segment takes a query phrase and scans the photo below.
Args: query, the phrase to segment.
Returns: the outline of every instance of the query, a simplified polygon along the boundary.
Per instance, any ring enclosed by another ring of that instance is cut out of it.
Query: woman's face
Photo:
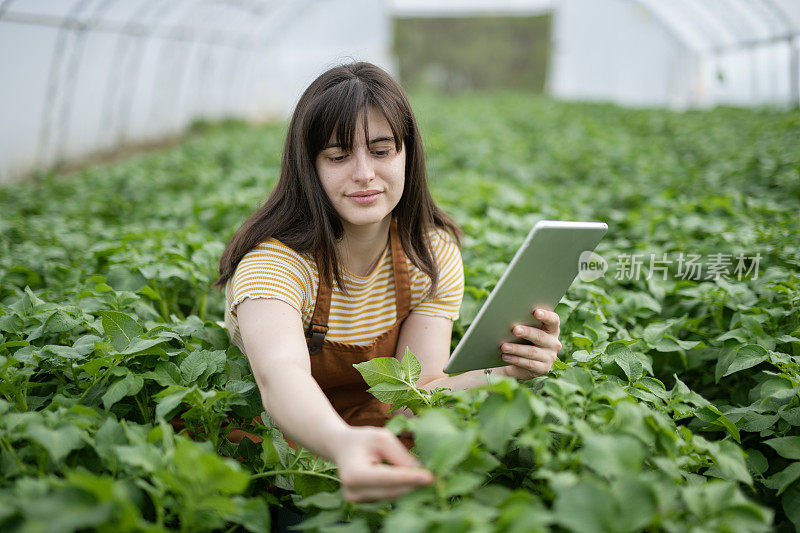
[[[367,116],[369,140],[365,139],[363,124],[357,124],[352,152],[345,152],[333,137],[317,156],[315,162],[316,170],[322,185],[340,218],[346,232],[359,227],[379,224],[389,221],[393,210],[402,196],[405,178],[405,147],[401,145],[400,151],[395,150],[395,141],[389,122],[375,107],[369,107]]]

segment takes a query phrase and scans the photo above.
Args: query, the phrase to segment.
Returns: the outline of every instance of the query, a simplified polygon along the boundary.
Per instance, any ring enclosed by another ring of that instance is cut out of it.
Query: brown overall
[[[367,345],[355,345],[325,339],[331,300],[331,288],[320,275],[315,308],[306,336],[310,357],[312,375],[339,415],[349,424],[355,426],[383,426],[392,416],[389,411],[390,405],[381,402],[367,391],[368,387],[360,373],[352,365],[378,357],[391,357],[395,355],[401,327],[410,310],[411,297],[409,276],[406,258],[398,235],[396,223],[393,219],[390,228],[390,243],[395,287],[396,321],[390,329],[384,332]],[[263,439],[242,430],[233,430],[225,436],[229,440],[238,444],[245,435],[257,444]],[[409,433],[405,432],[399,437],[408,450],[415,444]],[[287,439],[292,448],[296,448],[295,444]]]

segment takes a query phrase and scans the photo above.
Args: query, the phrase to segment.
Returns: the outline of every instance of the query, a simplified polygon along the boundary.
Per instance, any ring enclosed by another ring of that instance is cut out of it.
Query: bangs
[[[358,78],[346,79],[328,88],[317,97],[310,112],[311,118],[308,130],[308,155],[312,162],[331,140],[340,145],[343,150],[348,152],[352,150],[358,125],[363,124],[365,139],[369,139],[367,115],[370,106],[374,106],[387,120],[395,140],[395,147],[398,152],[407,133],[407,123],[400,103],[371,93],[363,82]]]

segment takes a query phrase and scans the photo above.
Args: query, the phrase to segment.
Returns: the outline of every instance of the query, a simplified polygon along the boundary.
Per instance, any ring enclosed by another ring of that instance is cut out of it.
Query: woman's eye
[[[328,157],[329,160],[333,162],[339,162],[343,160],[346,156],[346,154],[342,154],[344,155],[334,156]]]
[[[389,155],[389,154],[391,150],[387,149],[385,150],[377,150],[373,152],[375,155],[380,156],[384,156]]]

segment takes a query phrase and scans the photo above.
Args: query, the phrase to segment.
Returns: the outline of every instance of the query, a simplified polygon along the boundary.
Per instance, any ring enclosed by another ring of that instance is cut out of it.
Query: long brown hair
[[[398,233],[404,250],[411,261],[432,280],[430,294],[434,294],[439,279],[427,231],[433,227],[445,229],[460,243],[461,231],[452,219],[436,206],[428,188],[422,141],[414,115],[402,88],[388,73],[371,63],[356,62],[335,67],[325,72],[312,82],[298,101],[289,125],[283,151],[280,178],[266,202],[247,219],[230,241],[220,258],[220,275],[213,285],[220,288],[232,277],[239,262],[248,251],[269,238],[275,238],[299,253],[310,253],[318,258],[318,270],[328,285],[334,279],[344,291],[335,243],[343,236],[343,226],[316,173],[315,160],[333,134],[346,152],[352,149],[357,125],[361,119],[366,129],[368,108],[373,106],[383,113],[392,130],[397,151],[404,145],[406,153],[404,186],[402,196],[393,212],[397,219]]]

